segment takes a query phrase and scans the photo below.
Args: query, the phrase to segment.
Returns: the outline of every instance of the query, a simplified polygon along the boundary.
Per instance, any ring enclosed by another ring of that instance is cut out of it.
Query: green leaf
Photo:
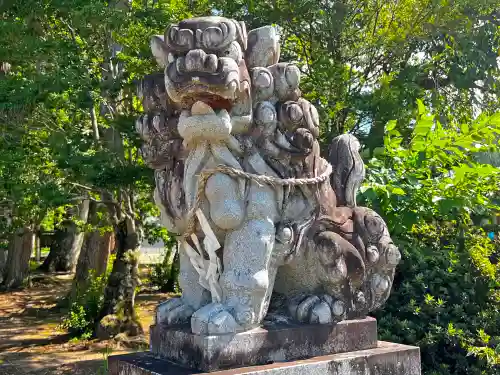
[[[389,121],[386,125],[386,132],[388,132],[395,129],[397,124],[397,121],[396,120],[393,120]]]
[[[405,191],[403,189],[396,187],[397,188],[393,188],[391,191],[392,194],[399,195],[403,196],[406,195]]]
[[[418,110],[418,114],[421,116],[423,116],[426,112],[427,111],[425,106],[422,100],[421,99],[417,99],[416,102],[417,102]]]
[[[433,117],[431,116],[422,117],[422,118],[416,122],[415,127],[413,132],[414,136],[426,136],[431,130],[434,124]]]

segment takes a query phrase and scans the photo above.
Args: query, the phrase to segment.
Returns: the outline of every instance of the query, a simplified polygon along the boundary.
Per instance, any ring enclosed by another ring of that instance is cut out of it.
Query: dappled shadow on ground
[[[104,357],[86,360],[79,360],[65,361],[61,359],[62,352],[56,352],[45,355],[39,361],[35,362],[33,357],[28,353],[24,352],[11,355],[0,364],[0,375],[67,375],[71,374],[86,375],[107,375],[106,364]]]
[[[61,302],[67,294],[71,285],[72,276],[61,274],[47,276],[39,273],[32,280],[32,287],[28,289],[5,292],[0,292],[0,375],[51,375],[74,374],[96,375],[107,374],[105,356],[130,352],[130,349],[121,349],[114,341],[73,341],[60,326],[66,311],[61,307]],[[149,292],[137,297],[137,310],[145,331],[149,333],[149,326],[153,320],[154,307],[168,296]]]

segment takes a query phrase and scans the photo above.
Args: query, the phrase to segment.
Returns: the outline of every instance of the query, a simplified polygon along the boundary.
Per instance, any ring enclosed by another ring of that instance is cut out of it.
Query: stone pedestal
[[[215,336],[201,336],[192,334],[189,326],[169,327],[158,325],[151,327],[151,348],[152,354],[171,361],[185,367],[192,368],[208,372],[225,369],[289,361],[325,355],[373,348],[377,347],[377,324],[375,319],[371,318],[345,321],[332,325],[309,325],[265,323],[262,328],[258,328],[238,334]]]
[[[250,375],[421,375],[420,366],[420,348],[384,342],[379,342],[376,348],[318,357],[290,362],[278,363],[261,366],[247,367],[208,373],[181,367],[165,360],[161,360],[148,353],[143,353],[109,357],[109,363],[110,375],[192,375],[196,374],[227,375],[245,374]]]
[[[151,352],[109,357],[110,375],[180,375],[201,374],[228,375],[232,374],[299,375],[303,374],[320,375],[420,375],[420,353],[419,348],[377,341],[377,321],[371,317],[357,320],[344,321],[333,325],[304,325],[267,323],[263,327],[237,334],[216,336],[200,336],[192,334],[188,326],[178,326],[170,327],[155,325],[151,327]]]

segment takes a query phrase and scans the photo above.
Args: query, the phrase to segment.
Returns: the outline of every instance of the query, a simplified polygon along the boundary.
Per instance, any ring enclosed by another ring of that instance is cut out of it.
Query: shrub
[[[107,280],[114,261],[115,255],[111,255],[108,264],[106,272],[100,276],[96,276],[94,270],[90,270],[89,275],[89,283],[87,288],[83,290],[79,290],[78,293],[70,303],[70,308],[67,315],[63,321],[62,326],[65,329],[74,337],[85,339],[90,338],[93,334],[96,319],[101,309],[104,299],[104,290],[107,284]]]
[[[500,370],[500,267],[494,254],[499,251],[498,246],[479,225],[482,218],[490,219],[499,212],[498,199],[500,195],[500,169],[488,164],[480,164],[474,156],[479,152],[499,152],[500,116],[482,117],[470,124],[450,124],[443,126],[419,103],[419,114],[409,141],[405,142],[391,121],[387,126],[384,151],[380,157],[369,161],[367,180],[361,191],[361,200],[382,214],[387,222],[394,240],[402,251],[403,260],[397,271],[391,296],[384,309],[376,313],[379,323],[381,339],[417,345],[421,348],[423,373],[432,375],[493,374]],[[499,230],[493,224],[488,230]]]
[[[170,247],[171,248],[166,247],[163,256],[162,262],[154,264],[151,270],[150,277],[150,281],[152,286],[157,288],[160,292],[178,292],[179,259],[177,244]]]
[[[152,218],[149,220],[144,220],[144,234],[150,244],[154,244],[161,240],[163,242],[164,246],[162,257],[162,261],[153,265],[148,276],[149,276],[150,285],[154,288],[162,292],[178,292],[179,258],[176,236],[171,236],[161,224],[158,218]],[[156,208],[157,214],[159,214],[158,208]]]

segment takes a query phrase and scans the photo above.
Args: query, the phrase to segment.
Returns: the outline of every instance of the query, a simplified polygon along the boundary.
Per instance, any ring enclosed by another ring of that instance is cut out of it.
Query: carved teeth
[[[250,92],[251,91],[249,82],[245,81],[244,80],[241,84],[240,82],[240,88],[239,92],[243,94],[244,95],[248,96],[248,95]],[[247,100],[248,103],[250,103],[250,100]],[[249,107],[251,108],[251,104]]]
[[[198,101],[192,106],[191,111],[192,116],[196,115],[202,115],[215,114],[214,110],[208,105],[203,102],[199,101]]]
[[[221,109],[218,114],[218,117],[225,121],[230,123],[231,121],[231,119],[229,114],[225,109]]]
[[[185,67],[185,59],[184,57],[180,57],[175,60],[176,68],[177,72],[183,72]]]

